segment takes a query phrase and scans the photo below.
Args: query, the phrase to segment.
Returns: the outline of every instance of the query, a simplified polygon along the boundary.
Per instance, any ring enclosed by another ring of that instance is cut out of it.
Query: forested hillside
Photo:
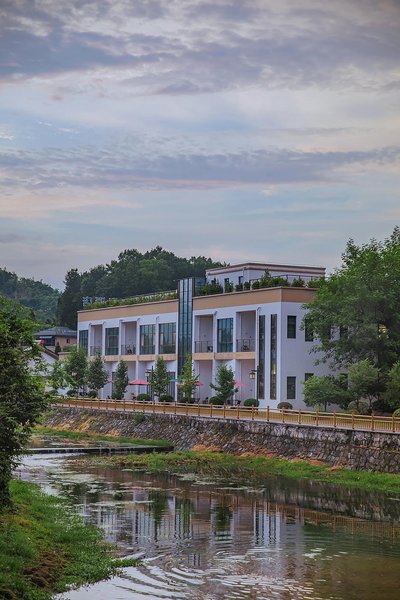
[[[118,258],[105,265],[100,265],[80,274],[77,269],[71,269],[67,274],[65,280],[65,289],[60,297],[57,310],[57,319],[58,323],[72,328],[76,328],[76,313],[82,306],[82,297],[126,298],[137,295],[161,291],[176,290],[178,279],[193,276],[205,276],[205,270],[222,264],[202,256],[187,258],[180,257],[158,246],[152,250],[142,253],[135,249],[126,250],[119,254]]]
[[[54,323],[56,310],[60,292],[49,285],[34,279],[19,277],[14,273],[10,272],[3,268],[0,268],[0,294],[7,298],[14,300],[31,310],[33,318],[40,323]]]

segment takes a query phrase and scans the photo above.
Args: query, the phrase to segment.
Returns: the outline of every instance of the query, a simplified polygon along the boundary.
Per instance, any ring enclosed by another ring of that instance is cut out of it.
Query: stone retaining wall
[[[352,431],[273,423],[261,423],[254,421],[227,421],[216,419],[168,415],[139,415],[132,413],[117,412],[107,413],[101,410],[57,407],[49,413],[44,424],[52,427],[112,435],[123,435],[156,439],[167,439],[179,450],[198,448],[214,450],[234,454],[252,453],[262,455],[273,455],[290,459],[316,460],[327,464],[351,469],[397,473],[400,471],[400,434]]]

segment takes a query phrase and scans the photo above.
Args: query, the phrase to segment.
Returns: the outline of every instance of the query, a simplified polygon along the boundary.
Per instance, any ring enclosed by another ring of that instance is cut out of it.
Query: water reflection
[[[169,475],[155,475],[123,470],[87,468],[83,471],[79,459],[29,458],[20,473],[22,477],[38,481],[46,488],[70,497],[87,520],[101,527],[109,541],[117,543],[124,555],[142,555],[143,561],[139,567],[126,569],[123,576],[68,594],[70,600],[140,600],[156,598],[185,598],[197,600],[225,599],[334,600],[397,600],[399,583],[400,529],[397,521],[400,502],[383,497],[356,493],[334,487],[273,479],[266,481],[263,489],[236,488],[211,482],[182,480]],[[382,520],[371,520],[371,515],[380,515]],[[326,511],[318,510],[324,502]],[[353,517],[362,514],[363,520]]]

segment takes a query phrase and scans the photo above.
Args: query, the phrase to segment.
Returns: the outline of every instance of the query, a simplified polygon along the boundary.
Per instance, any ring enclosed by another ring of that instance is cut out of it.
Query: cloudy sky
[[[110,0],[0,0],[0,266],[60,286],[67,268],[83,269],[109,261],[125,248],[149,249],[158,244],[183,256],[202,254],[225,261],[262,260],[335,266],[349,236],[360,242],[387,236],[400,219],[400,0]]]

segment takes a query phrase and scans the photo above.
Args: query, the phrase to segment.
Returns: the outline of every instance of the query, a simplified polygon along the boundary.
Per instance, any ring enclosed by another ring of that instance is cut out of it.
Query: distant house
[[[49,350],[54,352],[58,346],[62,351],[67,347],[76,345],[77,341],[77,332],[66,327],[59,327],[55,327],[49,328],[38,332],[34,334],[34,338],[44,347]]]

